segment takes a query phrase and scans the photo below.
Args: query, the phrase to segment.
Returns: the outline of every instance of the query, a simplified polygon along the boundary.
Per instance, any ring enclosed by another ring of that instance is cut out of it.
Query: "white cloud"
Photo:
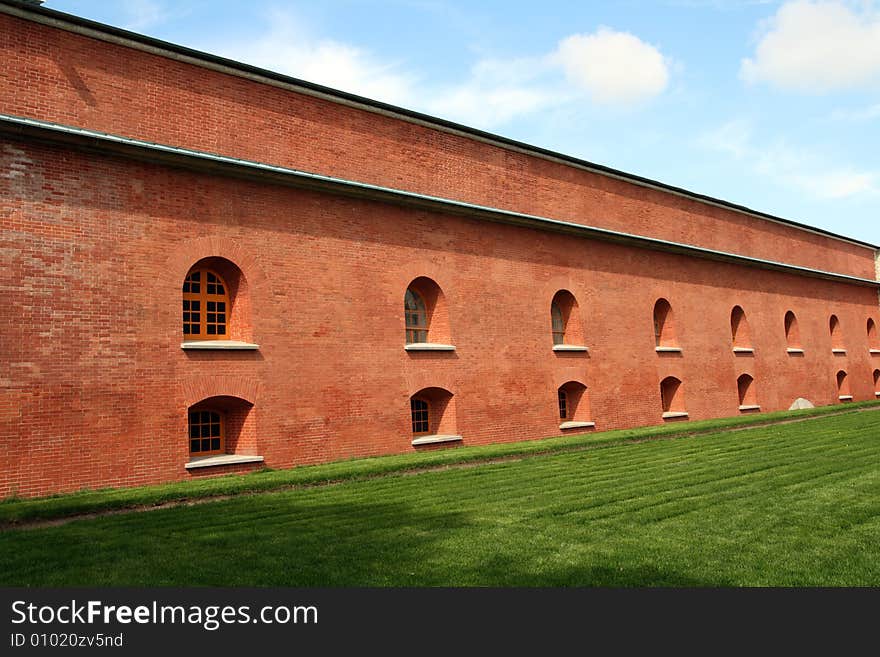
[[[831,116],[832,120],[855,121],[868,121],[880,118],[880,103],[865,108],[845,110],[842,109],[834,111]]]
[[[170,17],[170,14],[162,4],[153,0],[124,0],[119,7],[125,12],[126,18],[125,29],[133,31],[142,31],[164,22]]]
[[[405,69],[402,63],[386,61],[363,48],[329,39],[316,38],[288,11],[276,10],[267,14],[271,27],[264,35],[245,43],[225,41],[212,44],[210,50],[234,59],[327,86],[484,128],[491,128],[519,117],[574,102],[592,101],[616,106],[638,104],[665,90],[669,76],[666,62],[658,50],[632,35],[602,28],[592,35],[574,35],[565,39],[551,52],[533,56],[504,59],[484,59],[476,62],[462,79],[453,83],[432,83]]]
[[[740,76],[749,83],[766,82],[787,89],[816,93],[827,92],[833,90],[880,85],[880,15],[870,1],[863,3],[860,8],[841,2],[797,0],[784,4],[773,17],[763,25],[754,56],[741,61]]]
[[[246,43],[221,42],[215,50],[233,59],[316,83],[394,104],[408,104],[413,98],[414,77],[400,70],[400,65],[381,61],[360,48],[328,39],[315,39],[305,32],[289,13],[277,10],[268,13],[271,28],[264,36]]]
[[[592,99],[601,104],[633,104],[647,100],[662,93],[668,84],[669,72],[666,60],[657,48],[626,32],[618,32],[606,27],[600,27],[595,33],[571,35],[560,42],[556,55],[568,79],[589,93]]]
[[[826,158],[807,149],[794,147],[780,139],[770,142],[762,140],[760,146],[756,144],[752,128],[748,122],[735,119],[702,136],[701,143],[706,148],[728,154],[755,174],[799,191],[811,198],[822,200],[839,199],[861,195],[880,196],[880,171],[860,170],[847,165],[829,164]]]

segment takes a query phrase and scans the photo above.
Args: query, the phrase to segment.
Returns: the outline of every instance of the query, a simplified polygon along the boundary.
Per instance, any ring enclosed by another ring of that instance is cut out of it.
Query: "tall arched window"
[[[417,351],[454,351],[455,347],[451,343],[450,322],[444,294],[436,282],[426,277],[417,277],[407,287],[404,298],[405,336],[405,349],[410,352]]]
[[[428,342],[428,332],[427,311],[425,303],[421,295],[415,290],[408,288],[405,295],[405,310],[406,340],[407,344]]]
[[[878,333],[875,322],[871,317],[867,321],[867,335],[869,350],[873,353],[880,353],[880,338],[878,338]]]
[[[785,316],[784,324],[785,334],[789,351],[793,353],[798,353],[802,351],[799,329],[797,319],[795,315],[792,311],[788,311]]]
[[[222,412],[211,410],[191,410],[188,415],[189,433],[189,448],[190,456],[204,456],[225,453],[225,418]]]
[[[553,342],[554,345],[560,345],[565,343],[565,324],[562,310],[557,303],[551,303],[551,322]]]
[[[757,410],[759,409],[753,377],[745,373],[738,377],[737,382],[739,402],[739,410],[744,411]]]
[[[653,314],[653,318],[655,341],[655,346],[661,350],[667,349],[672,350],[678,350],[678,348],[674,318],[670,303],[666,299],[660,298],[655,304]]]
[[[832,351],[837,352],[845,352],[845,348],[843,340],[841,326],[838,317],[835,315],[831,315],[829,321],[829,328],[832,344]]]
[[[664,419],[672,419],[684,417],[688,415],[685,409],[684,398],[681,381],[675,377],[670,376],[661,381],[660,388],[663,416]]]
[[[752,351],[750,331],[747,319],[743,309],[739,306],[735,306],[732,310],[731,315],[731,325],[732,339],[734,351],[744,353],[748,353]]]
[[[837,373],[836,377],[839,400],[842,401],[850,401],[853,399],[849,383],[847,373],[842,370]]]
[[[577,301],[572,293],[567,290],[559,290],[554,294],[550,308],[553,351],[577,351],[586,352],[588,347],[585,346],[583,324]]]
[[[183,333],[186,339],[209,340],[228,339],[229,294],[226,282],[215,272],[206,268],[193,268],[188,274],[183,284]]]

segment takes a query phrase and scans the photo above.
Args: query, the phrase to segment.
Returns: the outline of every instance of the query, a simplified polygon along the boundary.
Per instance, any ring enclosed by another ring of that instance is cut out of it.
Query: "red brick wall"
[[[873,252],[866,248],[508,150],[444,132],[274,87],[0,14],[0,112],[36,118],[168,144],[276,164],[356,180],[675,241],[772,260],[783,257],[794,264],[874,279]]]
[[[690,420],[737,414],[737,377],[745,371],[754,377],[757,401],[765,411],[784,409],[799,395],[819,404],[837,403],[836,372],[845,368],[855,400],[874,399],[873,369],[880,366],[880,356],[868,356],[867,317],[880,321],[875,290],[376,203],[212,176],[55,147],[0,140],[0,304],[0,495],[34,495],[92,487],[133,485],[203,476],[187,473],[186,408],[210,396],[236,397],[254,405],[247,414],[247,442],[273,469],[363,455],[411,451],[409,396],[423,388],[438,387],[453,392],[457,431],[468,445],[559,435],[557,388],[570,380],[587,384],[591,418],[598,430],[661,423],[660,381],[667,376],[679,377]],[[228,259],[242,269],[249,316],[239,318],[260,350],[247,352],[181,351],[180,306],[182,281],[191,265],[208,256]],[[424,275],[442,288],[453,353],[405,353],[403,299],[407,284]],[[560,288],[575,295],[588,354],[553,353],[549,304]],[[681,355],[655,354],[652,312],[660,296],[671,302]],[[745,309],[755,355],[733,355],[729,315],[735,304]],[[797,313],[805,356],[787,355],[782,317],[789,308]],[[828,317],[839,317],[847,355],[832,356]],[[652,210],[672,219],[677,212],[667,204]]]

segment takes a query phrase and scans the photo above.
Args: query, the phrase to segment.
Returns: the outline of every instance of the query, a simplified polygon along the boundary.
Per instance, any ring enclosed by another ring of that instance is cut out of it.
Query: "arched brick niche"
[[[427,387],[419,390],[411,395],[409,399],[409,409],[411,421],[412,439],[413,446],[417,448],[434,448],[440,445],[461,444],[462,438],[458,431],[454,395],[448,390],[438,387]]]
[[[688,414],[686,409],[683,385],[682,381],[673,376],[668,376],[661,381],[660,386],[660,394],[662,409],[662,416],[664,420],[676,420],[688,418]]]
[[[420,276],[411,281],[405,292],[404,301],[405,337],[406,344],[422,344],[426,343],[452,345],[452,334],[449,313],[445,296],[440,286],[431,278]]]

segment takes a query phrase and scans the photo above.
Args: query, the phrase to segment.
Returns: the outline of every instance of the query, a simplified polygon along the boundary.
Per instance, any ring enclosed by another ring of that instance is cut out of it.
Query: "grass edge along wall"
[[[0,439],[3,477],[0,494],[30,496],[88,488],[125,486],[371,455],[514,440],[784,409],[800,396],[820,405],[875,398],[879,361],[868,321],[878,322],[877,293],[871,286],[781,272],[460,216],[437,207],[423,208],[193,169],[185,159],[160,162],[17,134],[5,136],[0,153],[3,171],[3,247],[13,255],[0,280],[9,302],[0,326],[9,374],[0,390]],[[210,298],[182,287],[195,271],[224,283]],[[684,221],[675,204],[650,206],[657,220],[672,224]],[[206,329],[220,323],[216,305],[209,322],[207,303],[228,303],[222,334]],[[854,244],[823,236],[826,249],[840,248],[850,261]],[[789,242],[815,241],[815,234],[791,228]],[[82,69],[85,87],[98,89],[93,70]],[[182,303],[204,303],[197,320]],[[198,341],[183,333],[184,321],[200,331]],[[101,57],[106,45],[89,41],[92,56]],[[397,156],[389,151],[373,157],[374,166]],[[608,205],[587,208],[598,219]],[[873,265],[874,251],[858,248]]]

